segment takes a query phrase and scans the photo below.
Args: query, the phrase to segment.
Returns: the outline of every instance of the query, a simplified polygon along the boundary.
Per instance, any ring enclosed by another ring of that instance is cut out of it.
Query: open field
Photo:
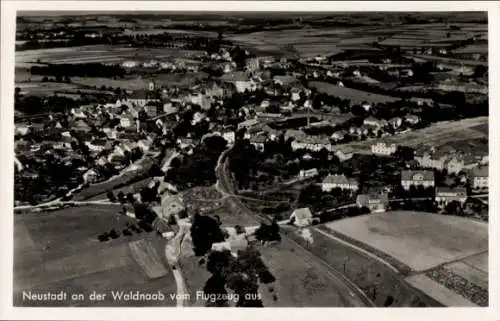
[[[375,259],[338,240],[329,233],[315,228],[309,228],[310,235],[309,239],[305,239],[298,233],[294,233],[290,235],[294,240],[301,244],[324,262],[344,275],[355,284],[374,302],[376,306],[406,307],[429,306],[435,306],[439,304],[423,294],[415,291],[404,282],[404,276],[399,273],[392,270]],[[391,303],[387,301],[390,295],[393,299]]]
[[[433,61],[437,63],[455,64],[461,66],[472,66],[474,67],[480,65],[485,65],[488,63],[486,62],[471,60],[457,59],[453,58],[436,56],[408,54],[407,56],[411,58],[419,58],[423,59],[427,61]]]
[[[483,54],[487,54],[488,52],[488,45],[484,44],[478,44],[476,45],[471,45],[461,48],[454,50],[453,53],[458,54],[472,54],[476,53]]]
[[[169,270],[165,276],[154,280],[148,279],[132,255],[127,243],[141,239],[147,239],[149,246],[157,251],[163,247],[165,240],[153,234],[145,232],[128,237],[122,236],[106,242],[99,242],[96,236],[113,228],[119,232],[129,223],[135,223],[132,219],[118,214],[119,206],[97,206],[74,207],[47,213],[15,215],[14,224],[15,236],[14,263],[14,305],[19,306],[32,306],[43,305],[64,306],[71,305],[76,306],[151,305],[175,305],[175,301],[168,299],[161,301],[138,301],[112,300],[111,291],[143,291],[152,292],[160,290],[169,293],[175,293],[175,283]],[[84,293],[86,297],[83,301],[45,302],[32,302],[22,299],[22,290],[43,292],[64,290],[68,293]],[[105,300],[97,302],[88,301],[88,295],[94,291],[107,293]]]
[[[488,247],[488,233],[487,224],[463,218],[452,216],[446,216],[423,213],[397,211],[388,213],[364,215],[354,218],[340,220],[326,225],[330,229],[366,244],[391,256],[407,265],[414,271],[424,271],[445,263],[487,251]]]
[[[136,262],[142,269],[145,275],[150,279],[154,279],[165,276],[169,272],[164,264],[160,255],[163,255],[163,252],[158,253],[146,240],[142,239],[129,243],[129,249],[131,250],[132,256]]]
[[[468,257],[463,260],[465,263],[473,266],[481,271],[488,273],[488,253],[482,253],[477,255]]]
[[[380,139],[376,139],[337,145],[333,146],[335,150],[341,149],[345,152],[371,153],[370,146],[378,142],[393,143],[405,146],[414,147],[422,143],[429,144],[436,146],[440,146],[458,141],[463,141],[481,138],[488,138],[488,134],[484,133],[484,129],[477,130],[477,126],[485,126],[488,122],[488,117],[477,117],[464,119],[457,121],[446,121],[433,124],[430,126],[422,129],[410,131],[403,134],[385,137]]]
[[[260,249],[263,261],[277,280],[271,285],[274,290],[271,294],[266,286],[261,285],[260,291],[264,306],[269,307],[344,307],[351,306],[347,297],[350,294],[340,291],[334,281],[331,280],[328,269],[312,260],[306,260],[292,243],[287,240],[283,240],[280,244],[264,247]],[[273,294],[277,296],[277,301],[273,300]]]
[[[184,57],[189,54],[195,54],[200,52],[163,48],[137,48],[121,46],[100,45],[62,48],[58,48],[31,50],[16,52],[16,66],[39,62],[43,63],[60,64],[93,63],[119,63],[126,60],[145,60],[165,58],[171,58]]]
[[[320,92],[322,92],[345,99],[348,99],[354,102],[359,103],[367,102],[370,103],[374,103],[396,101],[400,98],[376,94],[367,92],[352,88],[342,87],[327,83],[318,81],[313,81],[309,84]]]
[[[92,91],[83,89],[79,86],[75,84],[62,83],[50,82],[31,82],[29,83],[16,83],[15,86],[20,88],[22,93],[27,95],[42,96],[46,96],[51,95],[55,93],[76,93],[79,89],[83,94],[83,92],[92,93],[96,93],[96,91]]]

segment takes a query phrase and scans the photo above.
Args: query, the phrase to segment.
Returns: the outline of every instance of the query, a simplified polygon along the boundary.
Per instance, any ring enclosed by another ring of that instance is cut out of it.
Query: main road
[[[340,293],[344,293],[346,294],[344,298],[349,305],[355,307],[373,307],[375,305],[360,288],[353,283],[342,274],[333,268],[324,261],[286,235],[287,232],[283,232],[282,237],[292,244],[296,248],[297,252],[302,253],[307,260],[313,260],[318,264],[323,266],[328,269],[330,278],[335,282]],[[242,211],[250,215],[256,216],[261,220],[270,222],[269,218],[262,214],[254,212],[245,206],[236,195],[231,172],[229,169],[228,155],[231,149],[229,148],[221,154],[215,170],[217,178],[217,182],[216,187],[222,195],[227,197],[228,201],[232,202],[234,206],[238,208]]]

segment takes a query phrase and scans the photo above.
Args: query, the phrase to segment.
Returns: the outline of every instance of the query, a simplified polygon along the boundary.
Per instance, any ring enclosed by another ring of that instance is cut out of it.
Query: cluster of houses
[[[413,187],[433,188],[435,192],[434,197],[434,201],[438,207],[443,208],[448,204],[452,202],[457,202],[463,205],[467,200],[468,196],[467,189],[463,186],[452,187],[448,186],[435,186],[434,170],[403,170],[401,173],[401,185],[403,189],[408,191]],[[387,192],[382,190],[377,190],[361,194],[356,195],[356,204],[359,208],[366,207],[372,212],[385,212],[389,204],[389,197]],[[360,186],[358,180],[354,178],[349,178],[342,174],[329,174],[319,184],[323,192],[329,192],[337,188],[355,193],[359,190]],[[473,168],[469,171],[467,180],[474,192],[486,192],[488,189],[488,166],[484,165]],[[291,218],[296,226],[300,227],[304,227],[312,224],[313,218],[311,211],[307,208],[302,208],[294,211]],[[317,175],[316,169],[306,170],[299,175],[307,176],[309,172],[312,177]]]
[[[416,149],[414,159],[420,167],[427,168],[432,168],[440,171],[445,170],[450,174],[457,174],[465,170],[469,170],[481,165],[488,164],[488,154],[487,150],[474,150],[467,152],[458,151],[449,146],[444,146],[440,148],[422,146]]]

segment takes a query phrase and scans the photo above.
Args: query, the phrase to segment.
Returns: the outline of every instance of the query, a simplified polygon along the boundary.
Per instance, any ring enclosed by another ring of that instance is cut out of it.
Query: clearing
[[[485,126],[488,122],[488,117],[477,117],[475,118],[469,118],[456,121],[446,121],[435,123],[428,127],[392,136],[388,136],[380,139],[367,140],[359,142],[353,142],[345,144],[333,145],[334,149],[346,152],[367,153],[371,153],[371,145],[379,142],[392,143],[405,146],[414,147],[423,143],[438,146],[458,141],[482,138],[488,138],[488,134],[484,132],[484,128],[477,126]]]
[[[325,224],[330,229],[385,253],[407,265],[414,271],[424,271],[445,263],[488,251],[488,225],[481,222],[454,216],[448,216],[416,212],[395,211],[386,213],[365,215]]]
[[[323,82],[317,81],[313,81],[309,83],[311,87],[315,87],[318,91],[326,93],[330,95],[338,97],[344,99],[348,99],[356,103],[360,104],[364,102],[373,103],[381,103],[395,101],[400,100],[399,98],[377,94],[367,92],[352,88],[342,87],[335,85]]]
[[[160,290],[167,293],[175,293],[176,287],[169,269],[162,271],[162,276],[153,280],[149,278],[133,256],[128,243],[141,240],[147,244],[148,251],[143,253],[146,261],[156,262],[156,266],[168,267],[163,257],[159,258],[163,251],[165,240],[153,233],[144,232],[127,236],[120,235],[127,223],[136,223],[132,219],[118,214],[120,207],[112,205],[98,205],[94,206],[76,207],[45,213],[15,215],[14,220],[14,306],[133,306],[152,305],[174,306],[176,301],[169,298],[162,301],[137,301],[113,300],[111,291],[141,291],[152,292]],[[22,300],[22,292],[35,289],[40,292],[65,290],[68,294],[81,293],[85,295],[85,300],[50,302]],[[99,243],[97,236],[114,228],[120,234],[118,238]],[[87,296],[94,291],[107,293],[105,300],[91,302]],[[153,257],[148,255],[154,252],[161,253]]]

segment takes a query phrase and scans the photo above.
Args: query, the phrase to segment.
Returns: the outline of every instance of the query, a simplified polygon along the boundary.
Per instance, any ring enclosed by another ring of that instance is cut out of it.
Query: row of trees
[[[118,65],[107,65],[100,63],[85,63],[81,64],[51,64],[44,66],[32,66],[29,72],[33,75],[41,75],[54,76],[58,79],[62,79],[62,77],[79,77],[100,77],[111,78],[118,77],[123,78],[126,74],[126,70]]]

